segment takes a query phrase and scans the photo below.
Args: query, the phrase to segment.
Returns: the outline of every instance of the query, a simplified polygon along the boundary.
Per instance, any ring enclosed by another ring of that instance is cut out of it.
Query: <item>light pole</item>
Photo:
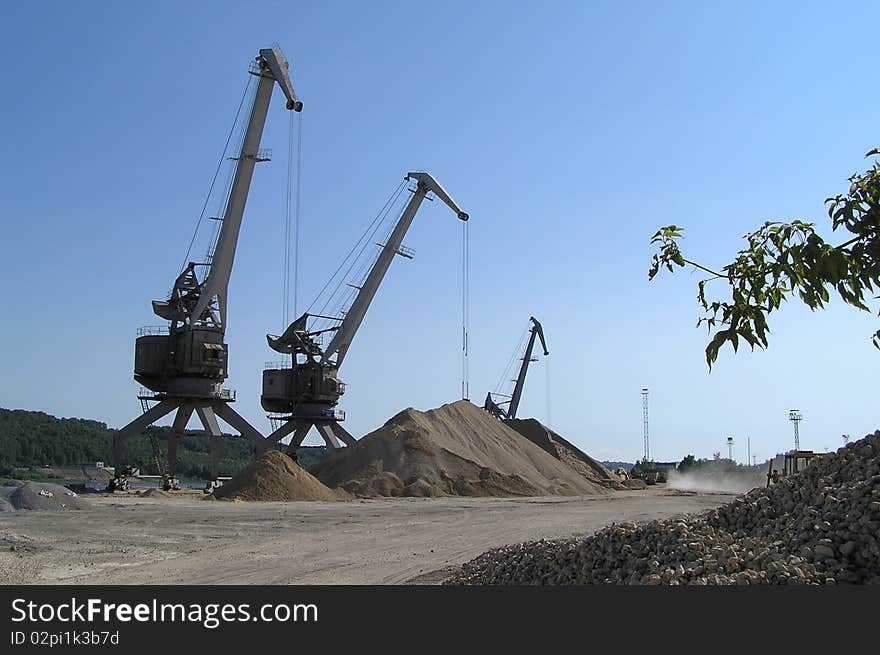
[[[649,391],[647,388],[643,388],[641,392],[643,399],[643,426],[644,448],[644,461],[648,462],[650,457],[649,440],[648,405],[648,395]]]
[[[803,420],[803,416],[798,409],[791,409],[789,413],[789,420],[793,422],[794,428],[794,436],[795,440],[794,449],[796,451],[800,450],[799,445],[799,422]]]
[[[732,462],[733,460],[732,453],[732,449],[734,442],[734,440],[732,436],[728,436],[727,439],[727,443],[729,454],[729,458]]]

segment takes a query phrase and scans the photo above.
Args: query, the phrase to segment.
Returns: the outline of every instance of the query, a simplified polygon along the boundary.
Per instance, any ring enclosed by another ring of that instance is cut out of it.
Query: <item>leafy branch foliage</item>
[[[845,302],[861,310],[868,311],[865,295],[880,287],[880,163],[876,162],[867,172],[851,176],[849,192],[825,199],[833,230],[843,229],[854,236],[837,247],[826,242],[815,231],[813,223],[796,220],[787,223],[767,221],[759,229],[744,236],[748,244],[731,263],[716,271],[685,258],[678,244],[684,229],[672,224],[654,233],[651,242],[659,245],[659,252],[654,255],[648,277],[652,279],[664,268],[670,271],[689,265],[711,275],[699,281],[697,298],[705,313],[697,322],[697,326],[705,324],[710,333],[716,330],[705,351],[709,368],[716,361],[720,348],[728,341],[736,352],[741,338],[753,349],[768,347],[768,316],[793,294],[813,310],[823,308],[830,299],[829,287]],[[705,286],[713,280],[725,280],[729,287],[730,300],[708,300]],[[880,329],[872,337],[874,346],[880,349]],[[867,153],[866,157],[880,156],[880,148]]]

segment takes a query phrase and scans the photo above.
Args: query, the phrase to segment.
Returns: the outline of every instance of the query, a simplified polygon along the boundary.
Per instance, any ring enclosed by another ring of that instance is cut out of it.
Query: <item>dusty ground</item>
[[[529,540],[589,534],[613,522],[640,521],[705,510],[732,500],[730,495],[684,493],[655,486],[646,491],[623,491],[597,497],[386,499],[342,503],[323,502],[261,503],[207,501],[193,494],[171,499],[130,496],[90,496],[94,509],[75,512],[21,512],[0,514],[0,584],[370,584],[437,583],[454,567],[493,547]]]

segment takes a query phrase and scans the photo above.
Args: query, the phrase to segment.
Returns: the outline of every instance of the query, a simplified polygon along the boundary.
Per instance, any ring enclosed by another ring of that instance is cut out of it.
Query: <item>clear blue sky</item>
[[[0,276],[4,301],[0,326],[0,406],[93,418],[120,427],[140,411],[131,374],[135,330],[157,322],[148,302],[167,293],[182,261],[255,53],[275,41],[286,50],[304,106],[303,122],[301,299],[311,299],[407,170],[431,171],[471,216],[471,395],[478,403],[494,385],[530,315],[543,321],[551,351],[552,426],[597,457],[634,460],[642,454],[641,387],[650,387],[652,454],[659,460],[726,452],[726,435],[736,437],[735,457],[744,461],[747,436],[760,459],[791,446],[790,407],[803,410],[802,445],[818,449],[840,445],[843,432],[858,437],[877,427],[876,353],[869,341],[878,319],[836,303],[814,314],[793,302],[773,319],[770,351],[734,355],[725,348],[711,374],[704,362],[705,332],[695,329],[697,275],[685,271],[647,283],[652,232],[669,222],[686,226],[685,252],[708,265],[724,265],[740,246],[740,236],[767,219],[815,219],[828,233],[823,198],[846,189],[846,177],[867,167],[863,154],[880,143],[877,127],[878,85],[872,83],[880,9],[876,3],[308,2],[212,3],[4,3],[0,11],[3,70]],[[459,397],[460,227],[452,214],[435,202],[423,208],[405,242],[418,251],[414,261],[395,260],[342,369],[349,431],[361,436],[407,405],[426,410]],[[269,427],[259,404],[261,366],[273,358],[263,335],[281,330],[282,264],[288,118],[276,92],[262,145],[275,149],[275,161],[257,168],[241,235],[229,300],[230,380],[238,395],[237,409],[263,430]],[[547,419],[545,362],[531,372],[520,414]]]

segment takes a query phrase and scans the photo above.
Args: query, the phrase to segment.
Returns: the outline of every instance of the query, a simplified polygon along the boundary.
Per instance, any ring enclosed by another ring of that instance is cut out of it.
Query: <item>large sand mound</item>
[[[347,494],[327,487],[309,473],[301,468],[286,455],[278,451],[269,451],[245,468],[214,492],[214,497],[220,499],[233,499],[255,501],[334,501],[348,499]]]
[[[607,493],[606,489],[575,471],[468,401],[458,401],[424,413],[410,408],[396,415],[383,426],[334,456],[310,469],[322,482],[332,487],[340,487],[358,496],[428,496],[447,495],[480,496],[592,495]]]
[[[90,507],[89,503],[67,488],[58,484],[14,481],[10,481],[0,486],[0,511],[48,510],[53,511],[76,510],[86,509]]]
[[[602,464],[585,453],[557,433],[542,424],[537,419],[507,419],[504,423],[557,459],[568,465],[589,480],[606,487],[620,490],[626,488],[619,478]]]

